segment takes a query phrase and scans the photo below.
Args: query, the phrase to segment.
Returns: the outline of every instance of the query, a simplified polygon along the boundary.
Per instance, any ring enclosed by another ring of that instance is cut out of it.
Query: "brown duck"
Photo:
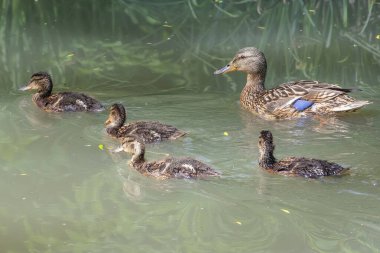
[[[52,93],[53,85],[52,78],[48,73],[44,72],[37,72],[32,75],[30,80],[27,86],[21,88],[19,89],[23,91],[28,90],[37,90],[37,93],[34,94],[32,99],[37,106],[42,109],[49,112],[79,112],[77,111],[96,112],[103,111],[104,109],[103,105],[99,102],[93,98],[82,93],[66,92]]]
[[[154,121],[140,121],[129,123],[124,126],[127,116],[127,112],[123,105],[116,103],[111,106],[109,116],[105,123],[107,133],[111,136],[119,139],[132,134],[137,136],[145,143],[150,143],[162,141],[167,140],[173,140],[183,136],[187,133],[180,130],[173,126]]]
[[[294,81],[282,84],[279,87],[268,90],[264,86],[267,68],[267,63],[264,54],[256,48],[252,47],[248,47],[239,50],[230,62],[224,67],[214,72],[214,74],[220,74],[235,71],[247,72],[247,82],[240,95],[240,103],[246,109],[267,119],[288,119],[297,118],[309,115],[323,115],[334,114],[344,112],[354,111],[370,103],[367,101],[358,101],[347,95],[353,89],[342,88],[335,84],[331,84],[323,82],[306,80]]]
[[[219,176],[220,174],[208,165],[189,157],[183,158],[178,158],[168,157],[162,160],[156,161],[147,162],[144,157],[145,153],[145,146],[142,140],[138,136],[128,135],[123,138],[122,148],[117,151],[123,150],[128,153],[132,153],[132,157],[130,161],[130,165],[135,169],[142,174],[147,176],[151,176],[159,179],[178,178],[182,178],[191,179],[211,177]]]
[[[323,160],[314,159],[301,157],[288,157],[281,160],[277,161],[273,154],[275,146],[273,143],[273,137],[270,131],[263,130],[260,134],[258,145],[260,154],[259,159],[259,166],[269,172],[276,174],[296,176],[300,176],[308,178],[316,178],[324,176],[328,176],[339,175],[345,174],[348,170],[348,168],[345,168],[336,163],[330,162]]]

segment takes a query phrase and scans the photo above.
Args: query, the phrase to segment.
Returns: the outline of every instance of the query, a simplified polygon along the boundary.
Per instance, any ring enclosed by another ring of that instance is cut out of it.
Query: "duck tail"
[[[338,106],[331,109],[331,111],[336,112],[346,112],[355,111],[366,105],[370,104],[373,102],[365,101],[354,101],[346,104],[342,104]]]
[[[339,175],[344,176],[345,175],[349,175],[350,173],[350,169],[346,167],[347,168],[343,168],[340,172],[339,170]]]
[[[341,91],[347,93],[353,92],[357,92],[362,91],[361,89],[356,87],[348,88],[334,87],[332,87],[328,89],[332,90],[339,91]]]
[[[183,136],[187,134],[188,133],[180,130],[178,130],[169,138],[172,140],[174,140]]]

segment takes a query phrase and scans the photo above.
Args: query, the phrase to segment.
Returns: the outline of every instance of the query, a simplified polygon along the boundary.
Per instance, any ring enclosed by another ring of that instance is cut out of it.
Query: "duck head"
[[[19,90],[23,91],[30,90],[37,90],[37,92],[43,94],[50,95],[52,90],[53,85],[51,77],[47,72],[37,72],[32,75],[28,84],[25,86],[19,89]]]
[[[108,128],[120,128],[125,122],[127,114],[125,113],[127,113],[123,105],[121,104],[115,103],[117,104],[113,104],[110,108],[109,116],[105,122],[105,126]]]
[[[122,140],[122,147],[125,152],[130,153],[132,154],[132,158],[131,160],[132,164],[138,162],[144,162],[145,148],[145,146],[143,142],[138,136],[134,135],[126,135]]]
[[[265,75],[267,66],[266,59],[263,53],[254,47],[245,47],[247,48],[240,49],[229,63],[225,66],[218,70],[214,72],[215,75],[220,74],[236,71],[240,71],[252,74],[256,74]]]

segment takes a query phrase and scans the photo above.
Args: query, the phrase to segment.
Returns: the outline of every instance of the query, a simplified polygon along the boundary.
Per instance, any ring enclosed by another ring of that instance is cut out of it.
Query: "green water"
[[[366,29],[360,37],[351,22],[353,18],[360,29],[368,16],[362,15],[361,24],[348,6],[348,25],[325,35],[315,16],[315,23],[322,39],[315,41],[299,32],[297,39],[299,47],[276,40],[277,28],[266,26],[266,33],[246,34],[232,29],[233,24],[241,29],[257,20],[257,26],[269,25],[271,16],[296,7],[277,5],[271,9],[261,3],[265,13],[260,16],[256,11],[257,4],[224,5],[202,4],[195,1],[164,1],[160,4],[147,1],[140,5],[135,1],[111,1],[97,5],[90,1],[76,2],[35,1],[22,6],[20,1],[1,1],[2,13],[13,13],[13,18],[2,20],[2,53],[0,104],[0,252],[380,252],[380,111],[379,107],[380,81],[377,32],[379,5],[375,3]],[[205,180],[176,180],[158,181],[141,175],[129,167],[127,154],[112,154],[106,149],[116,147],[118,142],[108,137],[103,127],[108,112],[55,114],[41,111],[32,102],[30,93],[19,92],[17,88],[26,83],[32,73],[40,70],[51,71],[56,91],[81,91],[100,99],[107,107],[118,101],[128,108],[129,120],[157,120],[174,125],[190,133],[180,140],[147,146],[147,160],[159,159],[169,154],[175,156],[191,156],[209,164],[222,173],[221,179]],[[303,119],[291,121],[265,121],[241,109],[238,100],[246,77],[241,73],[213,77],[212,72],[226,63],[238,49],[247,45],[260,47],[267,56],[269,64],[267,88],[289,80],[311,78],[340,84],[344,87],[359,87],[363,91],[352,94],[356,98],[374,102],[360,111],[322,122],[314,119]],[[263,129],[270,129],[274,134],[277,158],[293,155],[327,159],[351,167],[351,174],[345,177],[308,180],[267,174],[258,167],[258,134]],[[349,36],[360,42],[366,41],[366,46],[353,42]],[[240,19],[229,16],[240,14]],[[364,14],[369,9],[363,5]]]

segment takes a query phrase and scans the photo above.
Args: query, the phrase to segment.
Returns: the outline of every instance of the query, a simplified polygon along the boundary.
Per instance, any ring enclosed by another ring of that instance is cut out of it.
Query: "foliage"
[[[247,1],[221,1],[174,0],[152,1],[122,0],[104,1],[74,1],[42,0],[36,1],[2,0],[0,6],[1,19],[0,34],[2,57],[2,85],[12,83],[13,89],[32,72],[42,69],[61,74],[68,83],[74,79],[89,80],[96,84],[101,84],[120,81],[143,83],[170,82],[170,85],[201,90],[207,89],[203,82],[216,82],[211,75],[212,71],[226,62],[236,50],[244,46],[256,46],[263,50],[268,57],[270,66],[289,78],[321,78],[341,82],[346,79],[367,82],[368,72],[380,64],[379,36],[376,31],[380,13],[378,2],[372,0],[364,1],[347,0],[337,1]],[[268,78],[270,82],[276,81],[273,76]],[[336,71],[343,74],[336,76]],[[365,62],[366,66],[358,63]]]

